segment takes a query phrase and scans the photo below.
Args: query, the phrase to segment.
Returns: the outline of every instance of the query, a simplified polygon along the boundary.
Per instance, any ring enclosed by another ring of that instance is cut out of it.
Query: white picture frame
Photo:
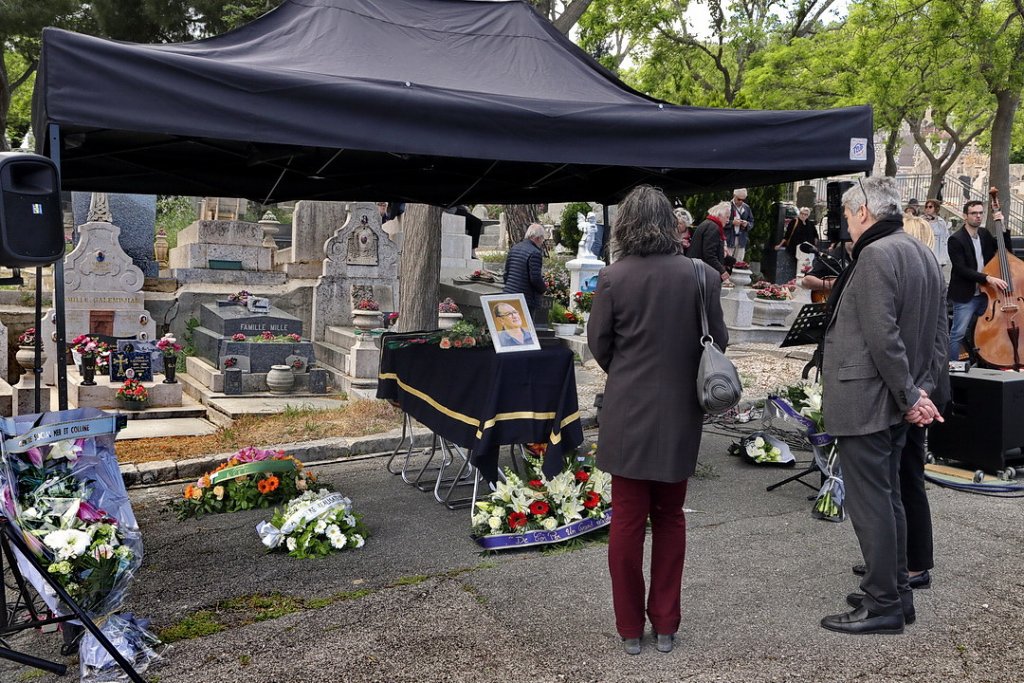
[[[487,295],[480,297],[481,304],[496,353],[507,353],[536,350],[541,348],[529,309],[523,293],[509,294]]]

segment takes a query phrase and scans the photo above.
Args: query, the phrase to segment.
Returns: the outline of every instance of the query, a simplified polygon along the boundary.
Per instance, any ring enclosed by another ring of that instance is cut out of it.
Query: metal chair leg
[[[386,464],[387,470],[392,474],[404,474],[413,446],[413,439],[412,422],[411,418],[407,413],[403,413],[402,435],[400,441],[396,445],[392,454]],[[402,469],[397,471],[392,469],[392,465],[407,438],[407,432],[409,444],[406,452],[405,463]]]

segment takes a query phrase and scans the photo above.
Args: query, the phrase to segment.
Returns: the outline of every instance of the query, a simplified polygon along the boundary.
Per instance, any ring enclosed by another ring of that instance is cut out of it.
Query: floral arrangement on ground
[[[144,385],[138,380],[134,379],[126,379],[116,393],[116,398],[126,402],[139,403],[144,403],[149,399],[148,391]]]
[[[611,476],[595,467],[596,445],[585,456],[567,455],[564,470],[549,481],[542,473],[545,444],[532,444],[527,447],[524,459],[525,470],[523,479],[508,467],[504,471],[505,481],[499,482],[487,500],[477,502],[472,516],[473,534],[478,537],[533,531],[554,531],[569,524],[586,519],[605,520],[611,508]]]
[[[804,427],[815,454],[815,460],[825,479],[815,500],[812,510],[814,516],[827,521],[840,522],[845,519],[845,488],[842,478],[837,445],[835,441],[825,430],[822,402],[822,388],[820,384],[800,383],[783,387],[774,393],[777,400],[781,400],[782,405],[776,404],[783,413],[784,418],[791,419]]]
[[[262,522],[256,527],[262,542],[270,551],[286,551],[290,557],[302,559],[323,557],[335,551],[362,548],[369,534],[359,515],[353,512],[351,499],[322,488],[317,491],[308,491],[288,502],[283,510],[275,510],[271,520]]]
[[[305,468],[301,461],[282,452],[248,447],[242,449],[212,470],[201,476],[195,483],[186,485],[181,499],[172,503],[179,519],[198,518],[205,514],[214,514],[261,508],[268,508],[294,498],[317,484],[317,476]]]

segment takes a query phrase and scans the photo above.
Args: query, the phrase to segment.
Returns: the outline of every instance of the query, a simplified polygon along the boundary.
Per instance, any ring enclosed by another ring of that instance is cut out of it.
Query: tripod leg
[[[816,463],[812,462],[808,468],[798,473],[776,483],[766,487],[766,491],[771,491],[784,485],[795,481],[804,485],[816,491],[819,489],[805,481],[801,478],[807,476],[819,471]]]
[[[61,676],[67,674],[67,667],[62,664],[46,660],[19,652],[0,646],[0,659],[5,659],[20,664],[49,672]]]

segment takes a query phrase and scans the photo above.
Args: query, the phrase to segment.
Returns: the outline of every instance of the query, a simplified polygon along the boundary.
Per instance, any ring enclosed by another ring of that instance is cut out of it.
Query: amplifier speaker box
[[[792,206],[778,202],[773,205],[773,212],[775,216],[775,225],[768,239],[762,252],[761,262],[761,274],[770,282],[775,282],[777,271],[777,253],[773,247],[783,239],[784,235],[787,210],[794,211]]]
[[[25,153],[6,152],[0,154],[0,265],[15,268],[44,266],[56,262],[64,255],[65,245],[58,170],[52,160],[43,156]]]
[[[951,373],[950,378],[952,398],[944,414],[945,423],[934,422],[929,428],[928,439],[929,448],[936,457],[962,462],[969,469],[979,469],[993,474],[1006,468],[1008,462],[1021,460],[1024,446],[1024,373],[975,368],[966,373]]]
[[[831,243],[841,240],[850,240],[847,223],[842,208],[842,196],[846,191],[854,186],[854,182],[846,181],[834,181],[826,183],[826,203],[828,224],[827,233],[827,239]]]

